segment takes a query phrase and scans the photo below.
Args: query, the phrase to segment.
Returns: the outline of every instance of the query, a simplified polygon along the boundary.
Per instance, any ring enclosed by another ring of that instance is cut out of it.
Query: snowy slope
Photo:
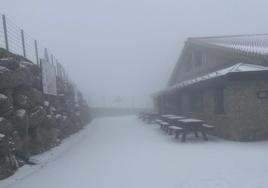
[[[174,138],[166,135],[156,126],[143,124],[134,117],[131,116],[127,117],[105,118],[96,120],[84,130],[65,141],[63,145],[45,154],[36,157],[43,163],[42,167],[29,175],[12,183],[11,188],[79,188],[174,188],[264,188],[268,188],[268,162],[267,158],[268,154],[268,142],[243,143],[231,142],[209,137],[210,141],[206,142],[201,139],[197,140],[191,137],[184,143],[174,140]],[[25,167],[8,181],[14,180],[17,175],[27,174],[30,167]],[[4,187],[6,181],[0,182],[0,188]],[[54,159],[47,157],[54,153]]]

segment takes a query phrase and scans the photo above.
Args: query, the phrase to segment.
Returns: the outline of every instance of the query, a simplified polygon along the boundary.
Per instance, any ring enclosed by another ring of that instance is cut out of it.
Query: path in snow
[[[268,188],[268,142],[242,143],[231,142],[212,138],[207,142],[201,140],[190,139],[185,143],[181,143],[172,137],[166,135],[156,126],[143,124],[133,116],[127,117],[105,118],[96,120],[81,132],[68,140],[69,144],[63,143],[64,144],[54,150],[59,150],[67,145],[74,146],[63,152],[55,159],[22,180],[17,180],[10,188],[16,188],[116,188],[223,188]],[[20,170],[18,174],[23,173],[27,165]],[[42,154],[39,159],[49,154]]]

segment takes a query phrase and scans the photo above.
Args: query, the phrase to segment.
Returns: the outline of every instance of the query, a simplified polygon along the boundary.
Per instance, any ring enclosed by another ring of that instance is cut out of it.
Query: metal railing
[[[33,63],[39,64],[40,60],[40,57],[44,57],[45,50],[46,51],[47,51],[49,58],[49,62],[54,65],[55,68],[58,76],[64,79],[68,78],[67,77],[63,67],[51,52],[39,42],[26,32],[18,26],[11,20],[3,14],[0,13],[1,18],[0,21],[0,48],[3,48],[12,53],[22,56],[27,59],[31,61]]]

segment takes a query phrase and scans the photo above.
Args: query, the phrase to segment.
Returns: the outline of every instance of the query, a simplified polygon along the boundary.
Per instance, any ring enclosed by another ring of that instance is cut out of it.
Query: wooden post
[[[35,40],[34,43],[35,44],[35,48],[36,60],[37,64],[39,64],[38,50],[37,40]]]
[[[3,26],[4,32],[5,42],[6,50],[10,51],[9,50],[8,37],[7,27],[6,20],[6,19],[5,15],[2,15]]]
[[[22,45],[23,51],[23,55],[26,59],[26,52],[25,43],[24,32],[22,28],[21,30],[21,35]]]

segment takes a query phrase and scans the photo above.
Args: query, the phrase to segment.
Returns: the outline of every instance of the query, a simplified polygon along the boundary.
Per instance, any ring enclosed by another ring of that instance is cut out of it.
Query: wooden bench
[[[205,124],[202,125],[203,129],[205,129],[207,131],[213,131],[215,127],[216,126]]]
[[[171,135],[175,133],[176,136],[174,137],[177,138],[183,129],[183,128],[176,126],[169,126],[168,129],[168,134]]]
[[[167,122],[163,121],[161,121],[160,125],[162,126],[160,127],[161,129],[166,131],[170,124]]]

